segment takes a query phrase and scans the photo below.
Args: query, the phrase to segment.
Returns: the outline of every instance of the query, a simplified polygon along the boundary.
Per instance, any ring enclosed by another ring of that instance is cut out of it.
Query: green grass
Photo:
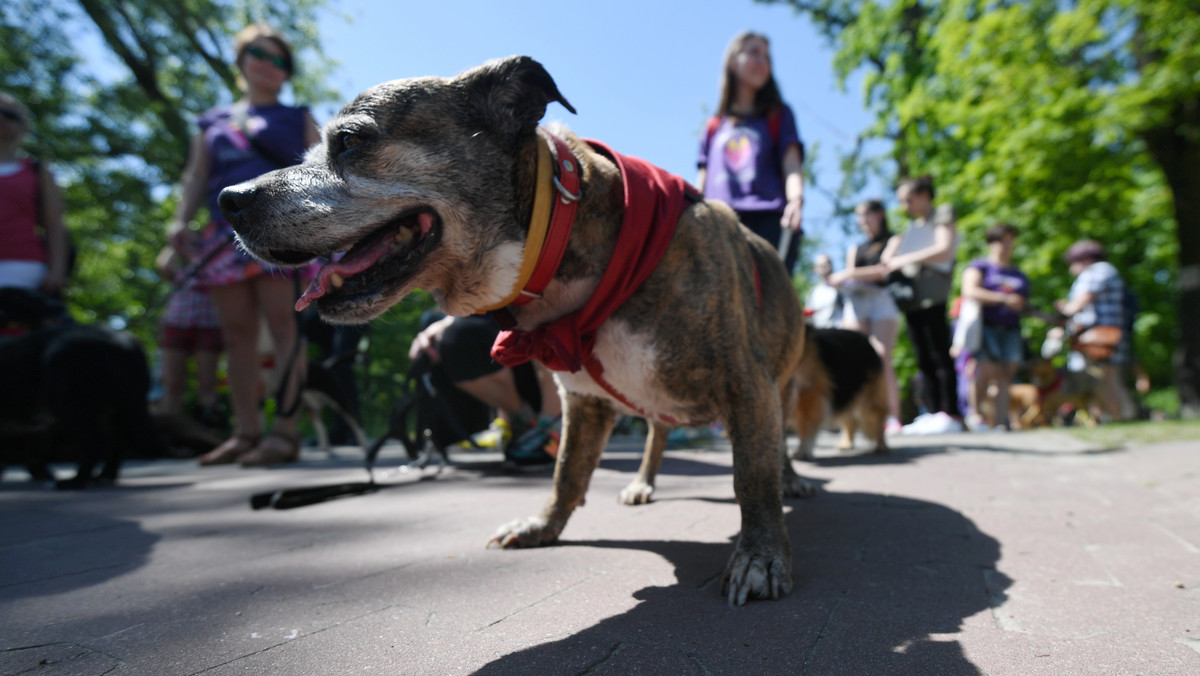
[[[1085,441],[1109,447],[1131,443],[1144,444],[1171,441],[1200,439],[1200,420],[1167,420],[1163,421],[1153,421],[1105,424],[1094,428],[1078,427],[1063,428],[1059,429]]]

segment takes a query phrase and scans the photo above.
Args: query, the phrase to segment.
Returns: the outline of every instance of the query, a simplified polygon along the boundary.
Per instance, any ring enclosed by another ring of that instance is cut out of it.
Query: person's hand
[[[887,265],[881,263],[866,267],[861,269],[860,277],[867,281],[880,281],[885,279],[889,275],[890,271]]]
[[[167,240],[171,247],[176,251],[186,260],[190,260],[196,257],[199,252],[199,237],[185,222],[177,220],[172,222],[167,232]]]
[[[843,270],[844,271],[833,272],[828,278],[828,283],[833,286],[839,286],[849,279],[849,274]]]
[[[1064,309],[1067,305],[1067,301],[1061,299],[1054,301],[1053,306],[1059,314],[1065,315]]]
[[[803,234],[802,223],[802,216],[803,198],[797,198],[787,202],[781,220],[781,227],[792,230],[802,235]]]
[[[440,361],[440,355],[437,350],[438,343],[446,330],[454,320],[454,316],[447,316],[431,324],[417,335],[410,346],[409,353],[409,361],[415,361],[421,353],[428,354],[434,362]]]
[[[1025,306],[1025,298],[1021,294],[1011,293],[1005,296],[1004,305],[1016,312],[1022,312]]]

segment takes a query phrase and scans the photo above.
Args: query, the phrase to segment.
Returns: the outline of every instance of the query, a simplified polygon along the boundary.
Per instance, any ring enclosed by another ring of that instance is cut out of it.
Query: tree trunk
[[[1187,418],[1200,418],[1200,139],[1187,131],[1200,129],[1200,100],[1191,100],[1179,106],[1165,125],[1142,133],[1151,153],[1162,169],[1173,196],[1179,249],[1178,268],[1178,339],[1173,358],[1182,415]]]

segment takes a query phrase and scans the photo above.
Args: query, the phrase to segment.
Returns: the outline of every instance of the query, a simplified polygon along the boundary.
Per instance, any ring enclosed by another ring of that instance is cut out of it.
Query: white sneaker
[[[935,416],[931,413],[926,413],[917,416],[912,423],[903,426],[901,430],[901,434],[907,435],[922,434],[926,434],[925,429],[933,423]]]
[[[938,434],[955,433],[964,431],[964,427],[962,423],[944,412],[937,412],[933,421],[923,428],[926,434]]]
[[[962,423],[944,412],[939,412],[918,416],[913,422],[902,429],[902,434],[911,435],[926,435],[962,432],[964,428]]]

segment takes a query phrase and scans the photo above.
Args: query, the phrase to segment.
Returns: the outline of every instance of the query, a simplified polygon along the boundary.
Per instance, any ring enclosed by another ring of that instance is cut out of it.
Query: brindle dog
[[[508,297],[518,277],[535,197],[539,123],[551,101],[573,110],[542,65],[525,56],[492,61],[451,79],[427,78],[388,82],[364,92],[324,127],[323,140],[300,164],[224,190],[219,204],[245,247],[266,262],[300,265],[318,255],[348,252],[341,261],[325,267],[299,303],[315,302],[326,321],[349,323],[370,320],[417,288],[428,290],[447,314],[469,315]],[[804,350],[803,309],[772,246],[740,225],[733,211],[720,202],[687,203],[663,257],[648,278],[598,329],[594,351],[612,388],[645,413],[690,426],[723,419],[733,444],[735,494],[741,510],[741,534],[724,576],[724,591],[732,604],[788,592],[791,587],[791,551],[781,505],[781,468],[786,467],[788,493],[808,493],[813,488],[794,474],[784,457],[783,412],[794,406],[794,374]],[[560,267],[541,299],[510,309],[518,329],[527,331],[580,309],[587,302],[611,259],[625,210],[622,176],[613,160],[565,130],[558,130],[579,162],[582,187],[574,227]],[[503,525],[490,542],[507,548],[554,543],[583,497],[618,415],[633,412],[583,370],[556,374],[563,397],[564,426],[551,498],[540,514]]]

